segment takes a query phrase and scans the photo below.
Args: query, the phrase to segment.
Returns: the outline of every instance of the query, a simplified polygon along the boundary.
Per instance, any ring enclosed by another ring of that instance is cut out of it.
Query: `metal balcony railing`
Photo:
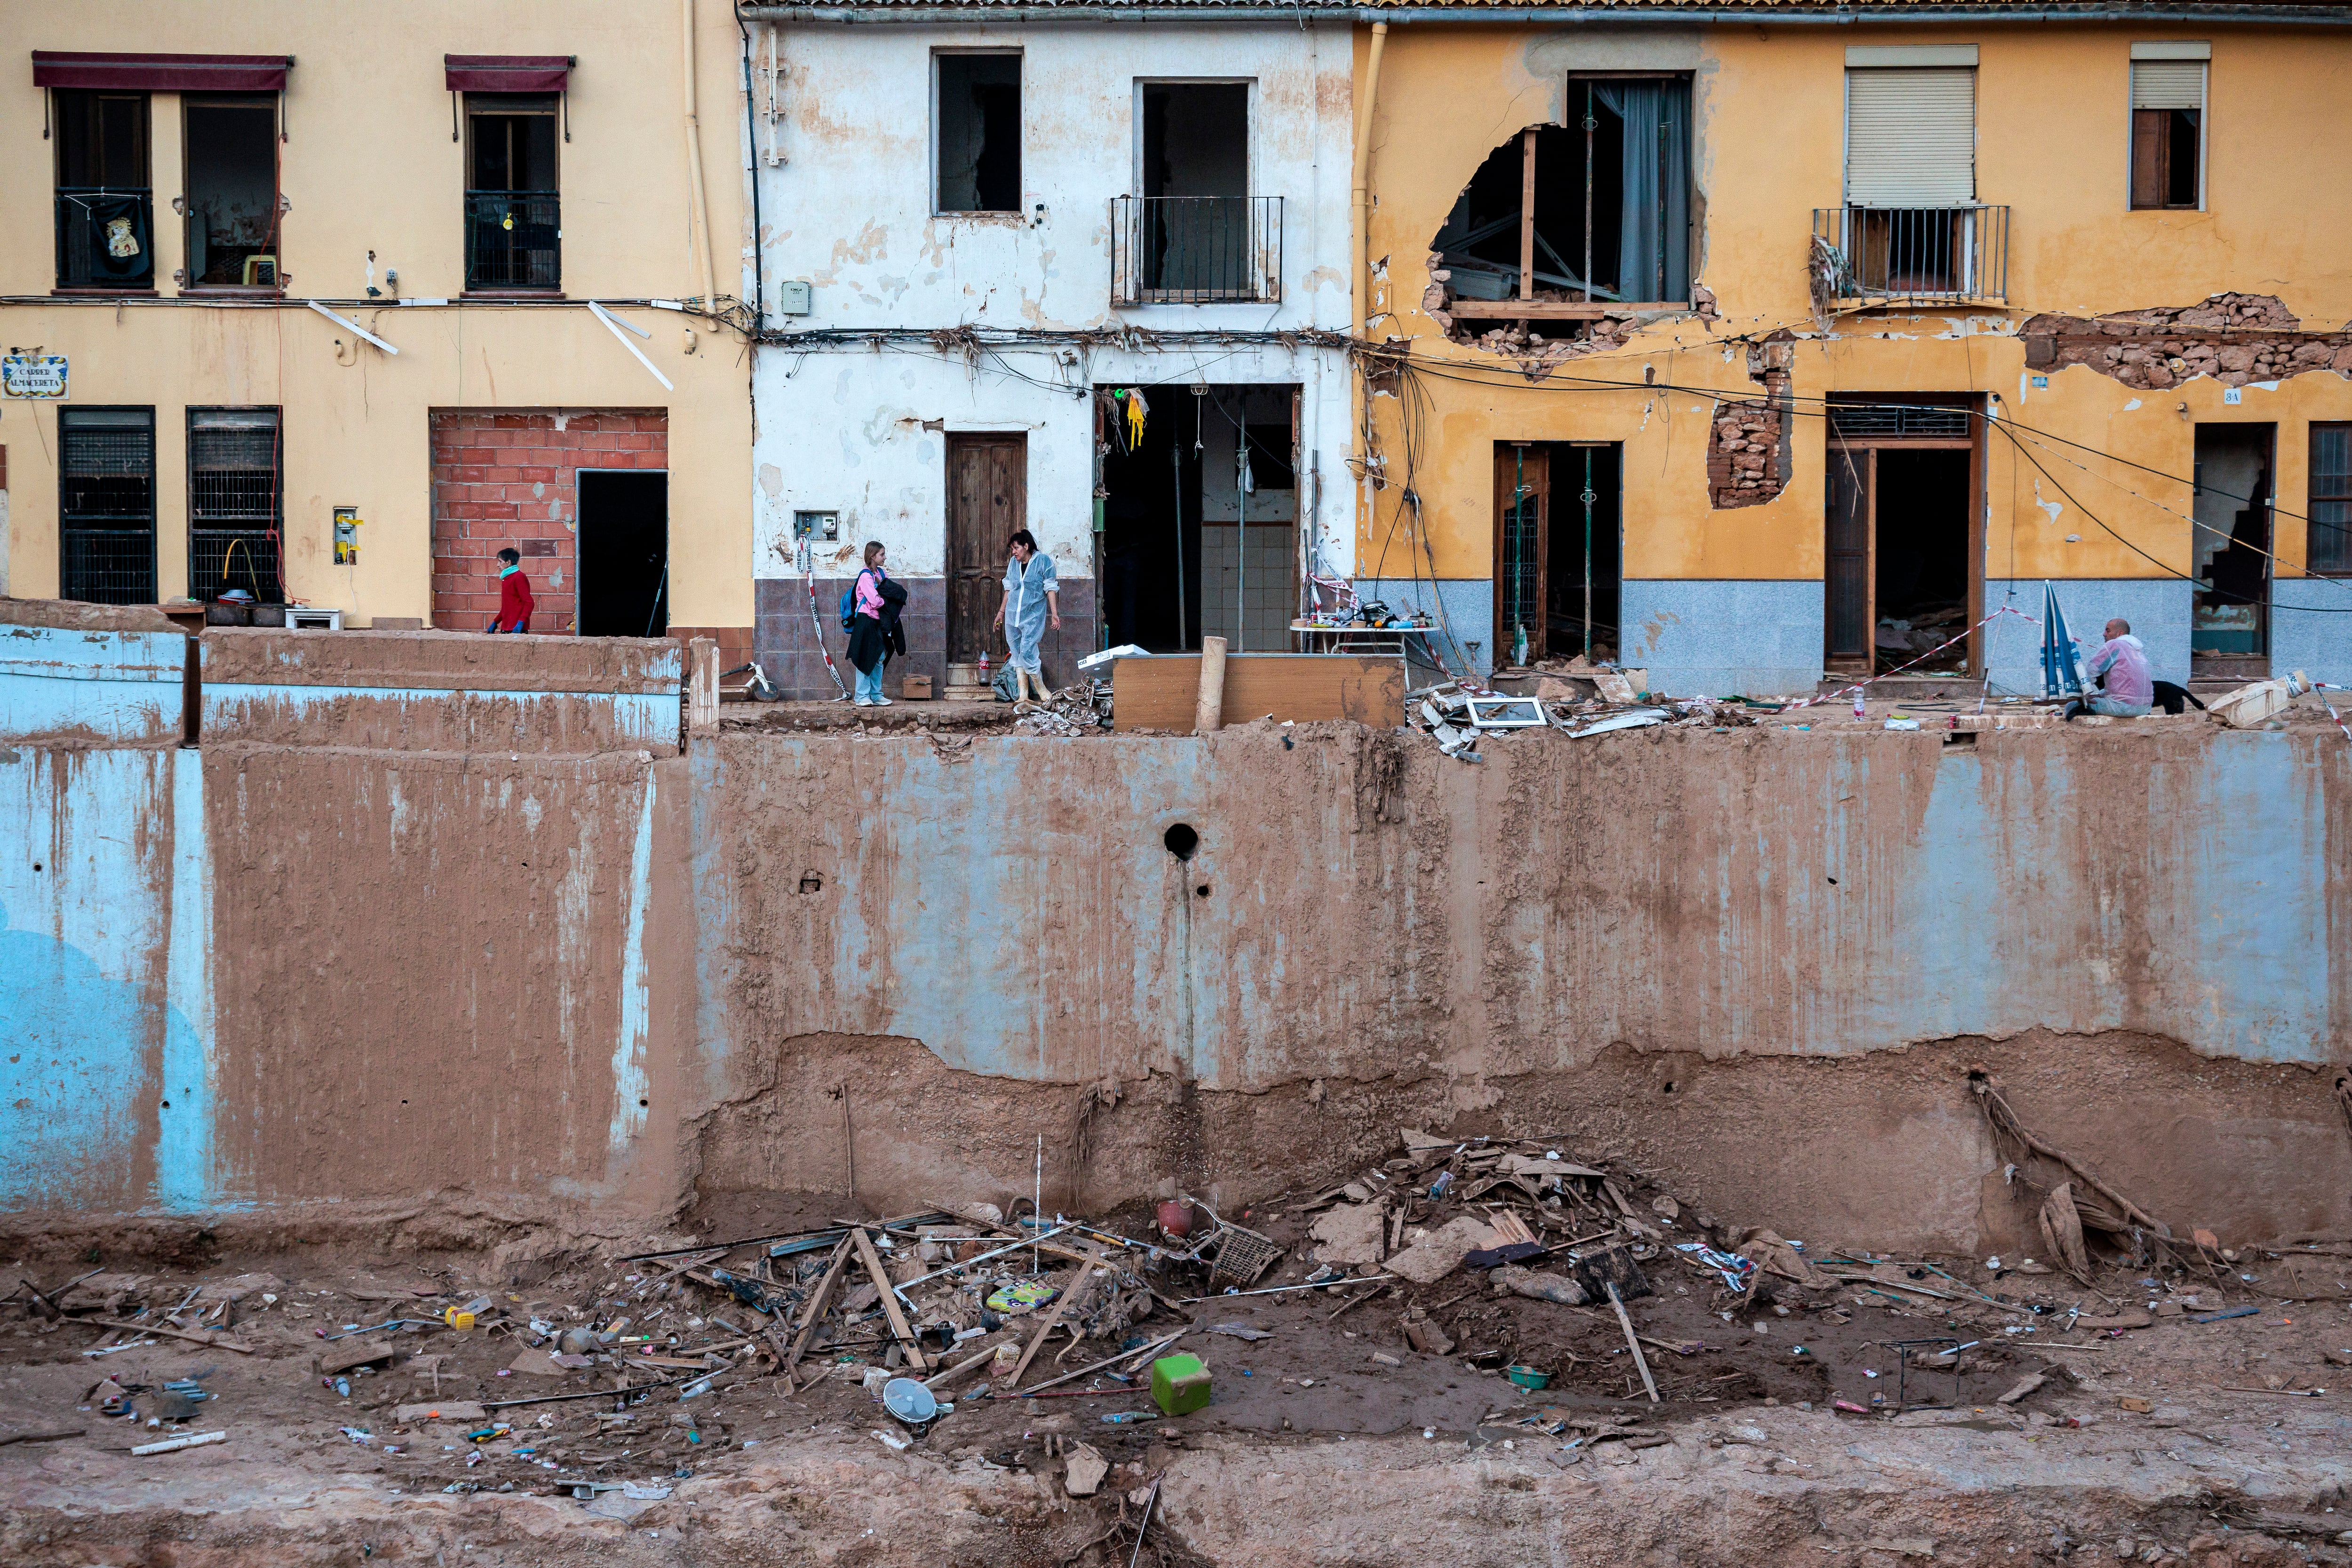
[[[467,291],[501,290],[553,290],[561,288],[561,231],[559,197],[556,192],[470,191],[466,194],[466,288]]]
[[[1112,298],[1117,305],[1272,301],[1279,300],[1282,270],[1282,197],[1117,197],[1111,201]]]
[[[151,193],[147,188],[109,187],[58,187],[56,193],[57,280],[58,288],[146,289],[154,286]]]
[[[1843,206],[1814,210],[1811,268],[1812,292],[1817,300],[1897,303],[1956,304],[1972,300],[2006,300],[2010,208],[2005,205],[1971,205],[1931,207]]]

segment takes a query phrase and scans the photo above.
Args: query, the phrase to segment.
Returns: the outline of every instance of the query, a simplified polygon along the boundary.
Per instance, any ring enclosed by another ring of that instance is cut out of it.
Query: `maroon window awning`
[[[444,55],[447,90],[512,93],[561,93],[566,90],[569,71],[573,62],[572,57],[494,56],[467,56]]]
[[[283,91],[294,58],[288,56],[209,55],[49,51],[32,51],[36,87],[148,91]]]

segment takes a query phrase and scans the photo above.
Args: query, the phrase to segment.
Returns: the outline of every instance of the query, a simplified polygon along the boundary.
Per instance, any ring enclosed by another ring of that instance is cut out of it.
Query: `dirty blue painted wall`
[[[610,846],[614,870],[586,893],[617,931],[585,968],[515,978],[593,1000],[555,1043],[586,1117],[522,1180],[548,1201],[607,1203],[670,1194],[695,1121],[745,1090],[747,1046],[820,1034],[915,1039],[956,1069],[1062,1084],[1158,1072],[1238,1090],[1315,1079],[1434,1073],[1474,1086],[1528,1072],[1571,1072],[1613,1046],[1720,1055],[1844,1056],[1958,1037],[2134,1031],[2221,1058],[2318,1065],[2341,1057],[2352,985],[2332,957],[2347,917],[2343,838],[2352,826],[2347,746],[2332,728],[2250,733],[2185,725],[2002,734],[1955,748],[1932,732],[1654,731],[1570,743],[1549,733],[1496,740],[1479,767],[1447,762],[1416,738],[1337,726],[1069,742],[1026,736],[698,734],[682,763],[645,763],[639,752],[551,762],[583,787],[541,789],[556,841]],[[354,823],[426,759],[380,746],[207,740],[207,756],[152,737],[142,745],[0,732],[0,1210],[195,1210],[341,1194],[291,1190],[250,1148],[257,1094],[334,1103],[320,1081],[269,1082],[246,1021],[216,1019],[215,996],[249,998],[252,918],[256,897],[332,883],[359,850],[316,795],[349,783]],[[365,1042],[375,1079],[405,1050],[518,1034],[500,988],[425,986],[351,968],[400,956],[354,937],[332,964],[282,963],[272,986],[379,986],[414,1001]],[[457,1130],[406,1124],[413,1148],[350,1151],[351,1171],[468,1168]],[[488,786],[535,766],[501,747],[429,762]],[[364,733],[452,731],[416,717],[424,689],[401,682],[385,700],[412,711],[395,726],[333,703]],[[84,736],[71,693],[32,692],[17,708]],[[430,820],[395,824],[408,853],[443,854]],[[267,1068],[326,1077],[350,1068],[331,1050]],[[659,727],[650,708],[596,721],[612,737]],[[1188,863],[1162,844],[1178,821],[1201,836]],[[0,671],[95,693],[105,680]],[[395,853],[365,859],[368,878],[400,877]],[[248,703],[292,712],[317,689]]]

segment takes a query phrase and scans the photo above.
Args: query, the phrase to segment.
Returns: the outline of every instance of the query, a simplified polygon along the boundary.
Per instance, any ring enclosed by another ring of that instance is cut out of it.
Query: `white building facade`
[[[1057,564],[1063,628],[1044,645],[1046,678],[1066,684],[1084,654],[1122,641],[1173,652],[1221,634],[1237,649],[1284,649],[1312,579],[1354,573],[1349,330],[1352,110],[1350,25],[1286,14],[1032,20],[980,7],[852,8],[747,8],[752,81],[750,125],[759,247],[745,290],[759,289],[763,328],[753,367],[756,648],[772,680],[797,695],[832,695],[818,638],[842,661],[836,605],[872,541],[908,588],[908,656],[892,674],[929,676],[940,691],[1005,651],[991,629],[1011,531],[1026,527]]]

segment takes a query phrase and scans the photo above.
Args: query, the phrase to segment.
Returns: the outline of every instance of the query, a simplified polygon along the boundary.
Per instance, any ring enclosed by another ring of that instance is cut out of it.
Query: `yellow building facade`
[[[529,629],[543,633],[710,629],[749,647],[750,421],[745,342],[741,36],[724,0],[488,6],[429,0],[385,14],[278,0],[224,10],[124,0],[14,9],[0,29],[16,65],[0,96],[0,304],[9,357],[0,433],[5,450],[7,592],[141,603],[244,590],[262,601],[341,612],[344,625],[486,626],[498,601],[497,548],[516,546],[539,602]]]
[[[1358,79],[1369,130],[1366,337],[1388,348],[1370,361],[1356,561],[1363,593],[1440,614],[1459,658],[1483,669],[1547,654],[1620,658],[1665,692],[1810,691],[1823,675],[1910,669],[2036,690],[2044,581],[2089,644],[2110,616],[2129,619],[2160,679],[2305,668],[2316,679],[2352,679],[2352,214],[2325,195],[2352,183],[2352,132],[2339,113],[2352,33],[2315,8],[2169,6],[2134,21],[2025,20],[1993,4],[1910,21],[1911,5],[1721,8],[1631,5],[1601,22],[1480,21],[1480,7],[1415,7],[1359,32]]]

